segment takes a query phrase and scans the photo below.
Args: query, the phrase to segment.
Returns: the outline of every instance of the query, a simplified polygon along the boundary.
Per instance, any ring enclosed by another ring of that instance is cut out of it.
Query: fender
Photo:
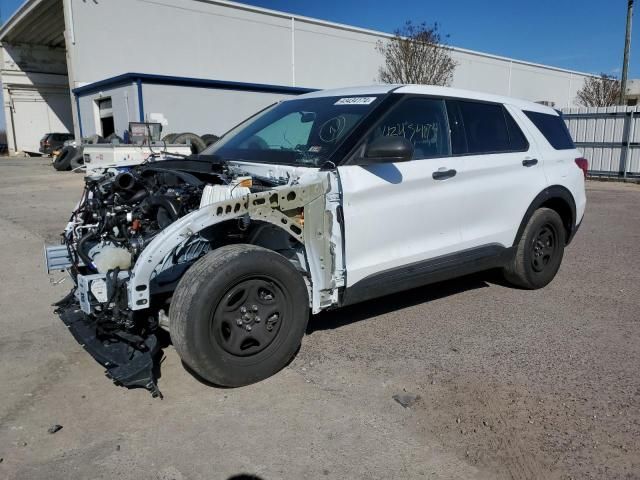
[[[315,178],[311,182],[277,187],[268,191],[256,193],[207,205],[180,218],[160,232],[141,253],[131,271],[130,279],[127,286],[128,305],[131,310],[139,310],[148,308],[150,300],[150,282],[157,269],[172,252],[189,238],[207,227],[247,215],[253,219],[270,223],[284,230],[304,245],[312,287],[314,297],[313,306],[319,309],[319,305],[314,305],[322,296],[321,291],[327,288],[326,272],[333,272],[332,256],[325,249],[329,249],[330,243],[327,239],[327,225],[323,224],[326,195],[331,190],[331,180],[328,173]],[[301,210],[306,214],[301,217],[295,215]]]
[[[576,224],[576,207],[574,198],[570,191],[565,187],[558,185],[554,185],[546,188],[535,197],[526,211],[524,215],[514,240],[513,247],[517,246],[521,238],[527,224],[535,211],[546,203],[552,200],[561,200],[568,207],[570,214],[569,224],[564,223],[568,233],[566,240],[567,246],[572,239],[577,229]],[[567,221],[563,217],[563,222]]]

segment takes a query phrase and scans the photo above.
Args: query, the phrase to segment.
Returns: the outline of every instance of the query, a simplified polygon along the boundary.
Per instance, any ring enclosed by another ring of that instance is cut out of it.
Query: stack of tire
[[[171,133],[164,136],[161,140],[166,144],[186,144],[190,145],[192,153],[197,154],[201,152],[206,148],[217,141],[219,137],[212,134],[207,134],[200,136],[189,132],[184,133]]]
[[[122,143],[123,141],[120,137],[115,134],[112,134],[105,138],[98,135],[94,135],[91,137],[85,138],[80,146],[69,145],[65,146],[53,160],[53,167],[59,171],[66,171],[70,170],[76,172],[76,173],[81,172],[81,168],[84,164],[83,149],[82,145],[86,144],[114,143],[114,139],[118,143]]]
[[[83,162],[83,150],[81,146],[79,147],[69,145],[64,147],[63,147],[59,154],[53,158],[53,166],[56,170],[61,171],[73,170],[81,166]]]

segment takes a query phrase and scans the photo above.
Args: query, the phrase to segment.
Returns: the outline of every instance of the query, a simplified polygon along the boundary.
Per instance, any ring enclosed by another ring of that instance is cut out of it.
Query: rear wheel
[[[506,280],[510,283],[521,288],[532,289],[542,288],[551,282],[559,269],[563,257],[565,242],[565,229],[561,218],[556,211],[546,208],[542,208],[535,211],[528,223],[517,246],[514,256],[503,271]]]
[[[172,299],[170,318],[170,330],[173,343],[183,361],[199,375],[214,384],[233,387],[250,384],[271,376],[285,366],[298,349],[306,328],[309,314],[307,289],[301,275],[288,260],[276,253],[260,247],[240,244],[222,247],[208,254],[193,265],[181,279]]]

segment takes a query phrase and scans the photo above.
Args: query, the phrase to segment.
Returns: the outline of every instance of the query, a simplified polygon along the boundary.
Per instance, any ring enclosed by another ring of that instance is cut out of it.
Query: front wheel
[[[504,277],[510,283],[516,286],[527,289],[536,289],[544,287],[552,281],[559,269],[563,257],[565,242],[565,230],[562,220],[556,211],[546,208],[540,208],[534,212],[526,226],[519,242],[516,247],[515,254],[509,263],[503,270]]]
[[[309,303],[306,285],[301,275],[289,261],[275,252],[254,245],[241,244],[222,247],[211,252],[196,262],[181,279],[173,296],[170,313],[170,330],[173,343],[183,361],[205,380],[221,386],[238,387],[259,381],[274,374],[286,365],[296,352],[306,329],[309,313]]]

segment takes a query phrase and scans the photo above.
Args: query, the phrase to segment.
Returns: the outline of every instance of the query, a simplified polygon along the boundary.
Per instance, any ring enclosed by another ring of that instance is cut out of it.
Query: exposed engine
[[[142,249],[163,229],[182,216],[199,207],[203,192],[207,184],[230,183],[222,174],[210,174],[207,183],[193,174],[154,166],[142,166],[118,174],[109,173],[98,179],[87,178],[84,193],[64,233],[64,239],[75,258],[75,267],[80,268],[82,264],[90,272],[105,273],[116,268],[126,269],[131,266]]]
[[[80,326],[71,314],[71,309],[91,321],[91,333],[103,346],[128,345],[121,355],[143,354],[147,365],[129,379],[130,372],[122,373],[112,369],[109,374],[118,382],[128,386],[144,386],[154,392],[158,389],[148,372],[157,341],[154,334],[168,311],[171,295],[182,275],[196,260],[218,245],[244,241],[264,230],[265,226],[251,222],[248,216],[202,231],[188,239],[168,255],[154,273],[151,286],[152,301],[148,308],[135,312],[128,308],[126,285],[131,269],[141,253],[162,230],[185,215],[205,205],[273,188],[277,183],[232,173],[216,162],[187,159],[161,161],[134,167],[126,171],[109,171],[98,177],[86,177],[83,194],[62,235],[70,263],[69,271],[77,287],[59,306],[68,317],[63,319],[76,335]],[[112,360],[103,364],[116,365]],[[114,352],[109,352],[109,358],[114,358]],[[140,371],[147,373],[138,378]]]

